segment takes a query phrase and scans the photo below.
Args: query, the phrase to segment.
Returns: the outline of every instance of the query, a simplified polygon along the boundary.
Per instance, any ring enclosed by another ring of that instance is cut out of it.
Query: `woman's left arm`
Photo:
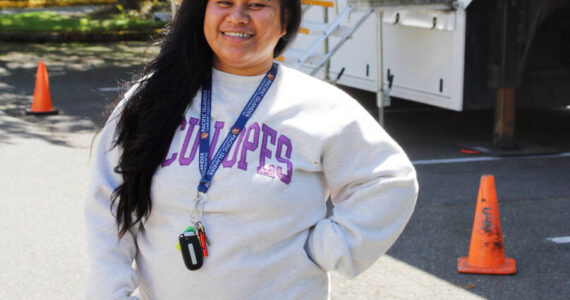
[[[325,144],[322,157],[324,174],[330,189],[334,208],[332,216],[318,222],[311,232],[306,247],[309,256],[326,271],[338,271],[349,277],[354,277],[363,272],[388,250],[403,230],[413,212],[418,192],[418,185],[414,168],[401,148],[379,125],[366,111],[359,107],[350,112],[345,111],[335,121],[339,129]],[[346,118],[351,114],[351,119]]]

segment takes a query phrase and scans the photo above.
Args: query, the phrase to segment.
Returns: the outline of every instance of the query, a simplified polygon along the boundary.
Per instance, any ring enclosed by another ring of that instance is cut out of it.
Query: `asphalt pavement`
[[[565,108],[543,111],[521,111],[517,113],[517,138],[526,142],[556,148],[560,154],[542,156],[501,158],[480,154],[465,154],[460,151],[463,143],[488,143],[491,139],[493,116],[491,111],[455,112],[395,100],[385,117],[385,128],[402,145],[416,166],[420,185],[420,194],[414,215],[398,242],[370,269],[352,281],[332,273],[332,299],[567,299],[570,294],[570,243],[556,243],[551,238],[570,236],[570,111]],[[117,88],[141,69],[142,63],[157,51],[143,43],[71,44],[9,44],[0,42],[0,155],[2,198],[0,202],[0,263],[1,299],[80,299],[85,291],[88,269],[82,210],[90,169],[90,151],[94,130],[102,124],[104,108],[118,97]],[[518,270],[516,275],[503,276],[459,274],[456,270],[457,258],[468,254],[479,181],[482,174],[495,175],[506,256],[516,258]],[[37,63],[41,60],[48,66],[53,104],[61,111],[60,115],[47,117],[24,116],[23,111],[31,105]],[[356,96],[374,114],[374,95],[358,92]]]

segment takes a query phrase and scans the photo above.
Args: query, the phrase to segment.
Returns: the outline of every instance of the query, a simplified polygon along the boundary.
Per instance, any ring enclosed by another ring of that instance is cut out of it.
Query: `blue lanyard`
[[[200,134],[199,157],[199,167],[202,177],[198,187],[199,192],[207,193],[211,183],[212,178],[223,160],[230,150],[233,144],[249,119],[263,99],[273,82],[277,74],[278,68],[278,64],[274,63],[263,79],[235,122],[230,131],[217,151],[209,163],[210,142],[209,135],[210,130],[212,85],[210,78],[203,83],[200,119]]]

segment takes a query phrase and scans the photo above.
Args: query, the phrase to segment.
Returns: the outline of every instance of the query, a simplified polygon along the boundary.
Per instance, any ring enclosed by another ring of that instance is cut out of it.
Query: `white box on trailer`
[[[396,97],[458,111],[463,110],[463,85],[465,58],[465,30],[466,18],[464,10],[428,10],[405,6],[407,7],[391,7],[383,10],[382,35],[383,71],[384,89],[388,89],[388,75],[394,75],[390,95]],[[337,83],[343,85],[374,92],[378,89],[376,85],[377,71],[377,32],[376,15],[372,14],[366,20],[352,35],[330,60],[330,78],[335,79],[344,67],[344,71]],[[305,15],[305,20],[323,22],[323,8],[313,6]],[[310,43],[311,36],[300,35],[291,47],[301,49]],[[341,24],[350,27],[363,12],[355,11]],[[328,8],[330,22],[335,16],[335,8]],[[347,5],[345,1],[339,1],[338,10],[342,10]],[[331,44],[337,43],[338,37],[329,37]],[[321,70],[316,76],[323,78],[325,73]],[[301,67],[301,69],[308,72],[309,68]]]

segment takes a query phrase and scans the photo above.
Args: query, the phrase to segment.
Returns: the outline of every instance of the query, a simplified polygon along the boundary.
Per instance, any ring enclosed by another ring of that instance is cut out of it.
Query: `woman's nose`
[[[245,5],[235,5],[231,10],[228,15],[228,21],[238,24],[243,23],[247,23],[249,19],[249,17],[247,13],[247,6]]]

